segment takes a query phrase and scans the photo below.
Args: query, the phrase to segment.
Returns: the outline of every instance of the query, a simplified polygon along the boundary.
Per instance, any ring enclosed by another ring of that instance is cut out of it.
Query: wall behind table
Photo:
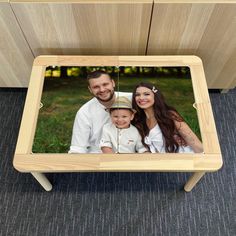
[[[61,1],[51,0],[49,4],[47,1],[12,0],[9,5],[6,1],[0,0],[0,29],[3,33],[0,37],[0,87],[23,87],[28,85],[33,58],[39,55],[51,54],[68,55],[165,55],[194,54],[200,56],[203,60],[207,81],[209,88],[219,88],[226,89],[235,87],[236,83],[235,69],[236,61],[236,4],[218,3],[223,1],[205,0],[205,3],[188,3],[200,1],[181,1],[159,0],[139,0],[129,1],[121,0],[111,1],[105,0],[89,1],[90,3],[81,0],[67,1]]]
[[[0,87],[27,87],[34,57],[29,47],[19,26],[9,3],[1,0],[0,3]]]
[[[76,3],[27,3],[23,2],[21,3],[13,2],[11,3],[17,18],[35,56],[43,54],[66,54],[73,55],[77,54],[92,55],[121,55],[125,54],[134,55],[144,55],[146,50],[147,41],[152,7],[152,2],[151,0],[146,3],[138,3],[138,1],[132,1],[132,4],[124,3],[120,4],[114,3],[96,3],[92,4]]]
[[[202,58],[204,66],[207,82],[209,88],[235,88],[236,80],[236,4],[224,4],[220,3],[216,4],[212,3],[169,3],[169,0],[155,0],[151,25],[150,35],[147,54],[150,55],[164,55],[168,54],[175,55],[186,55],[193,54]],[[181,2],[195,2],[193,1],[178,1]],[[204,1],[207,2],[215,2],[213,1]]]

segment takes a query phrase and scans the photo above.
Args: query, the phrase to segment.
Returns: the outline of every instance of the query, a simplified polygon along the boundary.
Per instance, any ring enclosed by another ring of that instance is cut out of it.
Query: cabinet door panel
[[[28,45],[18,24],[13,13],[9,3],[5,2],[0,2],[0,55],[0,62],[1,66],[0,75],[0,87],[27,87],[30,76],[31,69],[34,57]]]
[[[24,3],[12,3],[13,8],[18,20],[35,55],[45,54],[90,55],[102,55],[145,54],[150,20],[151,15],[152,1],[148,3],[140,3],[139,1],[131,3],[113,3],[105,4],[107,3],[96,3],[91,4],[79,3]]]
[[[236,4],[201,4],[194,3],[190,4],[182,3],[177,4],[165,3],[155,3],[154,8],[150,33],[148,48],[148,55],[165,55],[169,54],[176,55],[196,55],[202,58],[204,65],[208,87],[211,88],[229,88],[233,86],[233,81],[235,80],[233,64],[235,63],[236,53]]]

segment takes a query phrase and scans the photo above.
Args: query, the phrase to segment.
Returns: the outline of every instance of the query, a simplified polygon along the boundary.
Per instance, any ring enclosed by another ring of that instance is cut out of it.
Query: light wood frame
[[[52,185],[42,173],[51,172],[195,172],[189,180],[184,187],[185,191],[190,191],[205,173],[215,171],[221,168],[223,163],[213,115],[203,68],[202,62],[200,58],[195,56],[39,56],[34,61],[27,95],[16,148],[13,164],[16,169],[21,172],[30,172],[47,191],[52,190]],[[37,121],[43,87],[45,71],[48,65],[63,66],[156,66],[166,66],[171,67],[182,66],[186,66],[190,68],[194,94],[195,102],[203,145],[204,153],[186,154],[188,153],[180,154],[173,153],[163,154],[153,154],[149,153],[141,154],[109,154],[32,154],[32,147]]]

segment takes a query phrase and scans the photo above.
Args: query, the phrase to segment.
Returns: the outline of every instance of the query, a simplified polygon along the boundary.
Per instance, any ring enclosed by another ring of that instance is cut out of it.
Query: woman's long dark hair
[[[166,104],[164,97],[161,93],[153,84],[149,83],[142,82],[135,87],[133,92],[132,103],[133,108],[137,111],[133,120],[132,123],[138,130],[142,138],[142,142],[146,147],[148,146],[144,143],[144,139],[149,133],[149,129],[146,123],[146,116],[144,110],[140,108],[137,104],[135,100],[136,95],[136,91],[138,87],[145,87],[149,89],[153,92],[154,96],[154,102],[153,106],[154,114],[156,120],[161,130],[164,137],[165,150],[169,153],[174,153],[178,152],[179,148],[179,143],[175,140],[177,140],[176,135],[181,143],[185,143],[184,139],[179,135],[175,125],[174,121],[184,121],[184,120],[174,107],[172,107]]]

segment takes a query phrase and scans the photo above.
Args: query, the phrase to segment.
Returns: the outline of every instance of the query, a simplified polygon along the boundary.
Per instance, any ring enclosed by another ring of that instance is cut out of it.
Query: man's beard
[[[108,99],[102,99],[97,96],[96,97],[99,101],[104,102],[108,102],[112,100],[114,95],[114,89],[113,92],[112,90]]]

